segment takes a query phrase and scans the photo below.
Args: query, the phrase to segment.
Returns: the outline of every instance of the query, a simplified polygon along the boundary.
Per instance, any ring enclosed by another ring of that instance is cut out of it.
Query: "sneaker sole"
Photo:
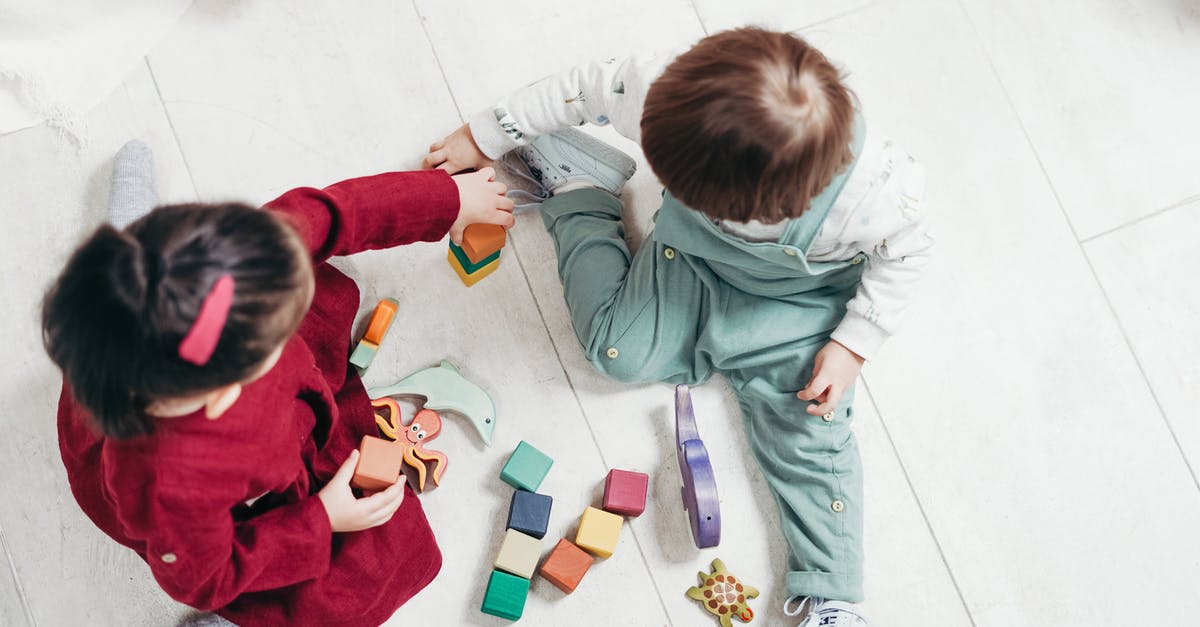
[[[577,129],[569,128],[555,133],[556,137],[583,153],[594,157],[598,162],[615,170],[627,180],[632,177],[636,170],[637,164],[634,160],[622,151]]]

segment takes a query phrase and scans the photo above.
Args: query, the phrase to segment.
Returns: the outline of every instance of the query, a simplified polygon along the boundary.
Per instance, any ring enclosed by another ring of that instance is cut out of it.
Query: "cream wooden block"
[[[624,519],[619,515],[610,513],[594,507],[588,507],[581,516],[575,540],[575,544],[593,554],[603,558],[609,558],[616,549]]]
[[[499,553],[494,563],[494,567],[531,580],[537,567],[541,552],[541,540],[512,529],[507,529]]]
[[[1200,254],[1195,245],[1196,234],[1200,234],[1200,201],[1159,215],[1088,242],[1085,249],[1116,313],[1153,391],[1193,470],[1200,468],[1200,422],[1197,410],[1200,405],[1200,302],[1200,285],[1190,278],[1192,269],[1200,267]],[[1146,412],[1153,416],[1156,408],[1146,407]]]
[[[1080,238],[1087,238],[1198,195],[1195,147],[1200,141],[1200,82],[1195,78],[1200,67],[1200,26],[1195,3],[1106,0],[1095,2],[1063,2],[968,0],[963,2],[1058,196]]]

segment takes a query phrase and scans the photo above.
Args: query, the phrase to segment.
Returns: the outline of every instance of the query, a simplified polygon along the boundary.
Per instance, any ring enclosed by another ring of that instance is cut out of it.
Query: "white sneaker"
[[[791,597],[784,603],[784,613],[788,616],[800,616],[806,608],[808,613],[798,627],[868,627],[869,623],[861,609],[854,604],[838,601],[827,600],[817,597]],[[793,600],[799,600],[799,605],[794,609],[788,609]]]
[[[528,170],[530,176],[544,191],[547,198],[563,187],[596,187],[617,195],[636,169],[636,162],[620,150],[573,128],[569,128],[556,133],[539,137],[530,144],[516,148],[514,152]]]

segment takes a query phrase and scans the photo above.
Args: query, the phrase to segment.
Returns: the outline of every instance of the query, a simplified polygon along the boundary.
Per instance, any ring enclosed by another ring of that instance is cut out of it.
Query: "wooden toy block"
[[[547,530],[553,499],[549,496],[518,489],[514,491],[511,503],[506,527],[539,539],[544,538]]]
[[[398,308],[398,301],[387,297],[378,303],[369,320],[363,339],[374,344],[378,347],[382,341],[393,321]]]
[[[566,539],[561,539],[557,544],[539,570],[540,575],[565,593],[569,594],[574,591],[594,561],[593,557]]]
[[[488,583],[481,608],[482,612],[510,620],[518,620],[522,615],[530,584],[530,580],[498,570],[493,570]]]
[[[369,366],[377,352],[378,346],[364,339],[357,344],[349,359],[350,363],[361,371],[365,371]]]
[[[486,444],[490,445],[496,421],[496,410],[494,402],[482,388],[463,377],[456,366],[443,359],[439,365],[418,371],[391,385],[368,390],[368,397],[376,399],[386,396],[414,396],[426,398],[424,408],[440,412],[450,411],[467,418]]]
[[[460,267],[469,275],[474,273],[496,259],[500,258],[501,251],[498,251],[476,263],[470,261],[465,252],[451,241],[449,247]]]
[[[649,476],[644,473],[616,469],[612,469],[606,478],[603,502],[603,509],[613,513],[634,517],[639,516],[645,508]]]
[[[360,445],[360,455],[351,483],[353,487],[368,491],[377,491],[385,489],[395,483],[399,478],[404,457],[402,448],[386,440],[365,434]]]
[[[468,287],[472,286],[488,276],[498,268],[500,261],[498,257],[472,274],[468,274],[458,262],[453,251],[448,251],[448,260],[452,268],[459,277],[462,282]]]
[[[623,521],[621,516],[592,507],[588,507],[584,512],[581,517],[576,537],[575,544],[595,555],[606,558],[611,556],[616,548]]]
[[[541,551],[541,540],[527,535],[513,529],[508,529],[497,557],[494,563],[494,568],[509,572],[530,580],[536,570]]]
[[[505,246],[506,240],[506,231],[502,226],[490,224],[473,224],[466,227],[464,231],[461,247],[472,263],[477,263],[497,252]]]
[[[509,458],[502,469],[500,478],[513,487],[535,493],[554,462],[552,459],[525,441],[521,441]]]

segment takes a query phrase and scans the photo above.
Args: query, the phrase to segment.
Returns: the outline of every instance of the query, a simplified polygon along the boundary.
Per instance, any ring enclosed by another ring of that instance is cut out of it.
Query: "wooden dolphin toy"
[[[426,398],[424,407],[438,412],[449,411],[465,416],[489,447],[496,420],[495,405],[489,395],[480,387],[464,378],[455,366],[444,360],[439,365],[418,371],[392,385],[368,389],[368,397],[373,398],[388,396],[417,396]]]

